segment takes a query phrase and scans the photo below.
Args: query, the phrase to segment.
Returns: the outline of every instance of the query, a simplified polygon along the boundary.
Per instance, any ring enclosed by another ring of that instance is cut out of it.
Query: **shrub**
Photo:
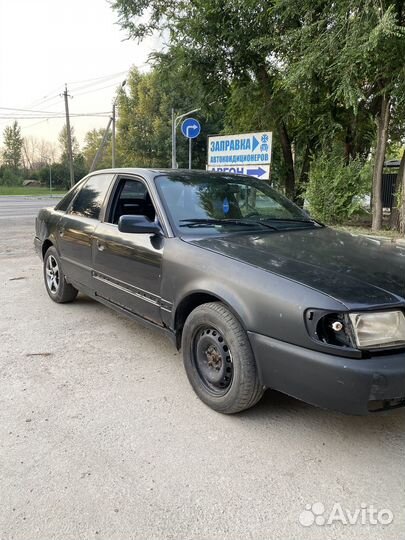
[[[9,186],[12,185],[21,185],[22,181],[22,176],[10,168],[4,167],[1,172],[0,181],[1,184]]]
[[[339,224],[347,220],[364,206],[364,197],[370,194],[371,187],[370,164],[357,159],[352,160],[347,164],[342,157],[323,154],[313,160],[311,167],[308,186],[306,192],[306,198],[311,216],[320,221],[330,224]]]

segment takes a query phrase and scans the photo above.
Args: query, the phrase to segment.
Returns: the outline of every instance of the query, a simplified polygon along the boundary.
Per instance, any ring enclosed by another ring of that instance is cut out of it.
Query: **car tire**
[[[254,356],[247,335],[239,321],[225,305],[219,302],[213,302],[201,305],[194,309],[186,320],[182,335],[182,344],[184,365],[189,381],[197,395],[203,402],[216,411],[227,414],[234,414],[249,408],[256,404],[261,398],[264,392],[264,386],[260,383]]]
[[[67,282],[62,270],[59,256],[57,250],[52,245],[46,252],[43,262],[43,271],[45,286],[48,294],[53,301],[57,303],[65,303],[72,302],[76,297],[78,293],[77,289]]]

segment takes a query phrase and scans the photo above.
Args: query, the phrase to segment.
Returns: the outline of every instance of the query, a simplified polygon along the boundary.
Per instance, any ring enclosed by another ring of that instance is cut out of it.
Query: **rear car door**
[[[156,218],[156,211],[151,199],[146,183],[140,178],[118,178],[104,222],[98,224],[93,236],[93,248],[94,288],[98,296],[116,305],[157,324],[162,324],[161,313],[161,299],[160,295],[162,258],[164,245],[164,238],[153,234],[123,233],[118,230],[118,220],[121,215],[145,215],[153,222]]]
[[[114,175],[109,173],[91,175],[85,182],[73,200],[67,212],[63,215],[58,223],[57,229],[58,247],[65,275],[79,287],[91,288],[92,280],[91,274],[92,268],[92,236],[98,224],[105,197],[111,185]]]

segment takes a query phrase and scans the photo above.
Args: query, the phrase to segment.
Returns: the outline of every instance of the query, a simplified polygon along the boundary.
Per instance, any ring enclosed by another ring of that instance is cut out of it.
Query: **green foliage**
[[[117,128],[117,161],[120,166],[153,167],[171,167],[171,133],[172,107],[177,115],[201,107],[201,111],[192,114],[202,123],[202,133],[193,143],[193,168],[205,168],[206,160],[206,138],[209,133],[217,133],[222,127],[221,121],[223,112],[220,106],[205,106],[206,98],[198,81],[197,75],[191,76],[187,74],[187,68],[182,57],[173,58],[161,54],[156,60],[154,68],[149,72],[144,74],[135,68],[131,70],[125,89],[120,92],[118,99],[119,118]],[[180,168],[188,168],[188,142],[177,128],[177,160]]]
[[[6,167],[7,167],[16,173],[21,165],[22,155],[23,139],[21,135],[21,129],[16,120],[12,125],[5,128],[3,133],[4,141],[4,148],[2,153],[3,161]]]
[[[61,157],[62,162],[68,162],[68,134],[66,125],[64,125],[59,134],[58,139],[61,151],[62,156]],[[73,159],[80,153],[80,149],[79,144],[75,135],[74,128],[72,127],[70,128],[71,134],[72,153]]]
[[[361,209],[364,196],[370,192],[371,180],[371,163],[364,164],[360,159],[355,159],[346,164],[341,156],[322,154],[312,162],[309,178],[309,182],[306,192],[306,197],[311,215],[320,221],[330,224],[336,224],[343,223],[357,211]]]
[[[86,133],[83,150],[83,155],[86,168],[89,170],[100,146],[104,137],[105,129],[101,128],[102,129],[93,129]],[[108,135],[108,140],[105,146],[102,158],[100,160],[97,165],[97,169],[102,169],[111,167],[112,154],[111,143],[111,131]]]
[[[198,73],[205,94],[225,96],[225,130],[274,129],[274,164],[288,194],[297,197],[305,186],[312,159],[325,153],[339,153],[346,164],[361,158],[365,163],[371,153],[384,154],[386,125],[377,122],[382,112],[383,95],[390,105],[391,120],[389,126],[391,142],[401,142],[405,127],[405,69],[400,60],[405,57],[405,2],[401,0],[340,0],[336,3],[325,0],[177,0],[113,0],[112,7],[118,14],[120,24],[132,38],[141,39],[154,31],[162,31],[169,37],[169,54],[185,59],[191,73]],[[382,172],[377,168],[374,172],[376,201],[380,195],[378,187]]]
[[[22,177],[20,173],[13,168],[7,167],[8,166],[3,166],[0,170],[0,185],[10,186],[13,185],[20,185],[22,182]]]

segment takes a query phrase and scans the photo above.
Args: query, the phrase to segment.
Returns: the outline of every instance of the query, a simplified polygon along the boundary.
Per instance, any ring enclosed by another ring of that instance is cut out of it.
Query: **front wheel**
[[[61,268],[59,256],[57,250],[52,246],[47,251],[44,257],[43,265],[44,279],[46,289],[51,299],[58,303],[63,303],[72,302],[76,297],[78,293],[77,289],[67,282]]]
[[[212,302],[197,307],[188,317],[183,328],[182,343],[184,364],[188,378],[194,390],[201,400],[216,411],[228,414],[236,413],[249,408],[256,404],[263,395],[264,389],[260,383],[252,350],[246,333],[238,320],[228,308],[219,302]]]

